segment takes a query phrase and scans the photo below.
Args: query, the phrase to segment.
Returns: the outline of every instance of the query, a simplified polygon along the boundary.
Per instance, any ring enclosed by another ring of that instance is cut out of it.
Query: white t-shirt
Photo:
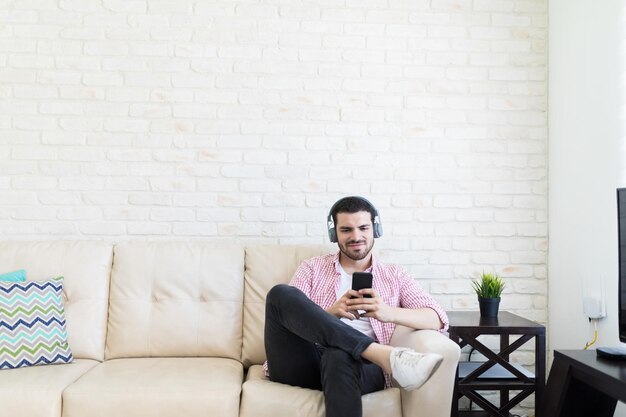
[[[340,320],[359,331],[370,337],[376,341],[376,337],[368,317],[361,317],[360,319],[356,319],[352,320],[345,318],[341,318]],[[346,273],[339,264],[339,268],[341,276],[341,281],[337,293],[337,300],[352,287],[352,277]],[[358,310],[360,315],[366,312],[363,310]]]

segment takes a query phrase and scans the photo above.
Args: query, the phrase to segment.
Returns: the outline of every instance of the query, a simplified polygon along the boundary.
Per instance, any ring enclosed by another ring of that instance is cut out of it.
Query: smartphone
[[[352,276],[352,289],[357,291],[361,289],[372,288],[372,283],[373,277],[371,273],[363,272],[355,272]],[[367,294],[363,296],[370,299],[371,295]]]

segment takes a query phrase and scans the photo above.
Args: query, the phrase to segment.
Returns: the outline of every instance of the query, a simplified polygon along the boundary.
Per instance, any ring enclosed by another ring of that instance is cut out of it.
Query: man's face
[[[356,213],[350,213],[342,212],[337,214],[336,219],[336,227],[339,250],[349,258],[356,261],[364,259],[371,251],[374,243],[373,228],[370,212],[364,211],[360,211]]]

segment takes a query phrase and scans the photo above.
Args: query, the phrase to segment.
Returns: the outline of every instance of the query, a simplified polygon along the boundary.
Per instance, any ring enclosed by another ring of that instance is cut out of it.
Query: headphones
[[[330,241],[334,243],[338,242],[337,236],[336,227],[334,223],[333,214],[337,206],[344,202],[345,200],[350,199],[357,199],[365,203],[370,208],[373,213],[373,238],[380,238],[383,234],[383,230],[379,215],[377,210],[373,204],[363,197],[355,196],[350,197],[345,197],[337,201],[331,208],[327,217],[328,234]]]

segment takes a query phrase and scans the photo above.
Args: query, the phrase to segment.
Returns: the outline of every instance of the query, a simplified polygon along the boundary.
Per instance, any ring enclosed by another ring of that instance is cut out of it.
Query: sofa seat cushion
[[[241,417],[324,417],[325,413],[324,399],[321,391],[308,389],[272,382],[265,376],[261,365],[253,365],[249,370],[242,391]],[[400,388],[391,388],[385,390],[367,394],[362,397],[364,417],[402,417]]]
[[[218,358],[133,358],[106,361],[95,368],[66,390],[63,396],[63,417],[109,417],[113,416],[134,417],[154,416],[167,417],[205,417],[209,416],[238,417],[243,370],[241,363],[232,359]]]
[[[2,411],[0,414],[15,417],[60,417],[62,412],[62,394],[67,387],[91,369],[99,364],[97,360],[77,359],[70,364],[62,364],[10,369],[0,371],[0,401]]]

